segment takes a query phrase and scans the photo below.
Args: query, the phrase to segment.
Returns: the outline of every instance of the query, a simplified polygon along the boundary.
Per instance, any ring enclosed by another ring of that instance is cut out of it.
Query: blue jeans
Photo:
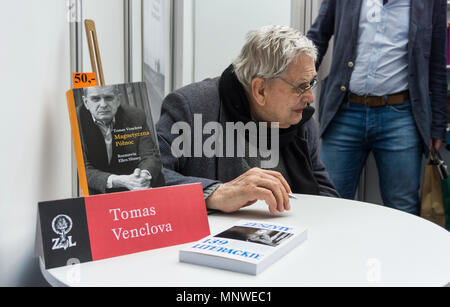
[[[403,104],[394,106],[373,107],[345,102],[322,137],[321,158],[332,180],[341,196],[347,199],[354,199],[361,171],[371,150],[375,158],[379,176],[379,184],[384,205],[393,208],[417,215],[419,211],[419,194],[422,159],[422,147],[421,140],[415,125],[409,100]]]

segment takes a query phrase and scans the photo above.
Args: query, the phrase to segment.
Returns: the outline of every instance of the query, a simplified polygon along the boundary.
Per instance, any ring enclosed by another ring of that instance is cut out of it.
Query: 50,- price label
[[[78,89],[76,88],[81,88],[97,86],[96,74],[94,73],[73,73],[73,80],[72,78],[73,84],[73,88]]]

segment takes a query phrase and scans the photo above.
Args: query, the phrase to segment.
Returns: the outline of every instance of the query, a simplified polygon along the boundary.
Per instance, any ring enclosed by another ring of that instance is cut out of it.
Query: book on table
[[[307,239],[307,228],[300,226],[295,227],[285,225],[246,220],[241,220],[226,230],[193,243],[179,251],[179,261],[183,262],[239,272],[249,274],[256,275],[261,272]]]

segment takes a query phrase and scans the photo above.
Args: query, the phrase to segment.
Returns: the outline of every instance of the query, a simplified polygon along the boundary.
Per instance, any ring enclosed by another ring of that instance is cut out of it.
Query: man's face
[[[297,87],[303,84],[307,86],[316,76],[316,72],[314,60],[309,56],[305,54],[300,54],[297,58],[293,60],[284,74],[281,79],[277,78],[266,82],[265,99],[265,104],[261,107],[259,117],[264,120],[270,122],[279,122],[281,128],[287,128],[300,122],[303,115],[303,111],[307,106],[308,103],[314,103],[314,96],[312,88],[306,91],[299,97],[296,90],[293,86]]]
[[[86,90],[87,94],[84,98],[84,102],[86,107],[90,112],[95,119],[104,123],[105,124],[109,124],[114,117],[120,104],[120,101],[115,93],[113,88],[109,87],[97,87],[93,88],[89,88]]]

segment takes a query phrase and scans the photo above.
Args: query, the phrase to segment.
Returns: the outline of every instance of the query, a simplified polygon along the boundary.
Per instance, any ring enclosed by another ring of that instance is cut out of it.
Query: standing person
[[[338,191],[343,198],[352,199],[355,194],[361,171],[370,152],[374,154],[379,174],[382,198],[385,205],[418,215],[422,153],[429,154],[430,150],[438,151],[446,134],[446,97],[447,85],[446,62],[446,1],[442,0],[353,0],[324,0],[317,18],[307,35],[318,47],[318,68],[328,48],[329,40],[334,36],[333,60],[329,76],[323,81],[319,107],[320,133],[322,137],[322,148],[321,157]]]

